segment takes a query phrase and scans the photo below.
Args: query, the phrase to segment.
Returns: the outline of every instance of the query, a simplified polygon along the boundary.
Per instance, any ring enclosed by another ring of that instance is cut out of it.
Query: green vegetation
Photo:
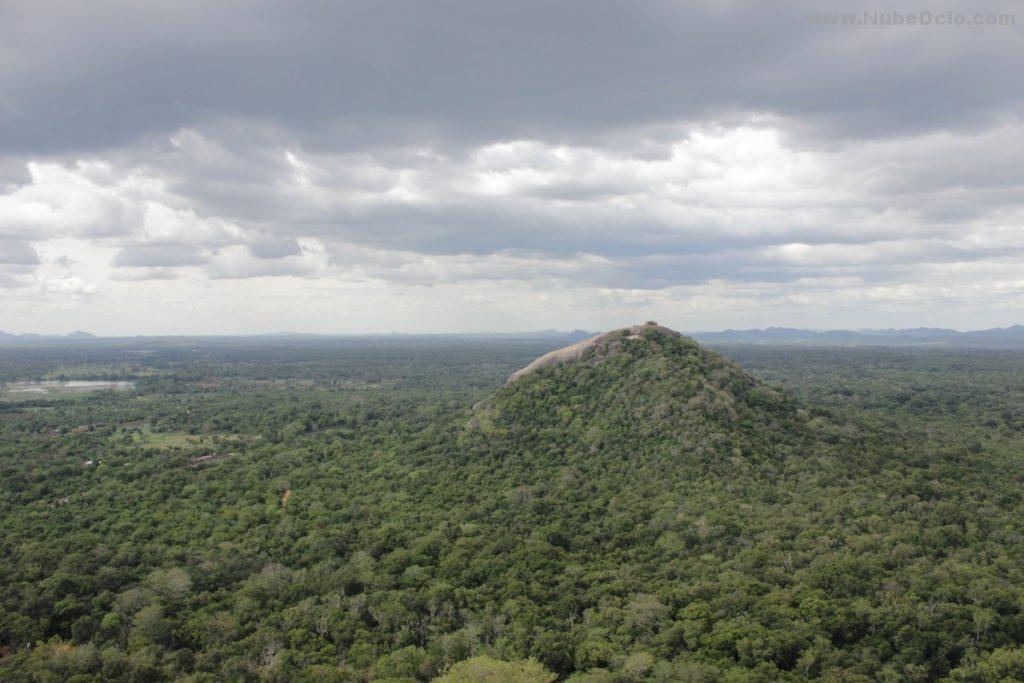
[[[0,404],[0,680],[545,681],[1012,680],[1024,677],[1024,354],[1007,352],[733,347],[725,351],[762,380],[691,341],[652,330],[595,347],[576,362],[540,369],[503,388],[504,377],[552,347],[545,341],[362,340],[247,342],[181,340],[163,345],[1,349],[0,379],[14,381],[82,368],[125,368],[136,389]]]
[[[550,683],[557,678],[538,663],[532,660],[521,662],[505,662],[484,656],[477,656],[453,665],[446,674],[436,679],[437,683]]]

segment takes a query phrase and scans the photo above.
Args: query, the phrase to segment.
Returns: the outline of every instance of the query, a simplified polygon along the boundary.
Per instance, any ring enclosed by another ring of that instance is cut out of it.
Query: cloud
[[[119,266],[110,276],[111,280],[117,282],[135,282],[169,280],[175,280],[181,278],[182,274],[179,270],[173,267],[153,266]]]
[[[0,264],[4,265],[23,266],[33,266],[39,263],[38,255],[29,242],[9,238],[7,239],[0,239]]]
[[[120,250],[114,260],[113,265],[117,267],[149,268],[160,267],[174,267],[199,265],[209,261],[208,257],[189,248],[176,245],[140,245],[124,247]]]
[[[97,289],[96,285],[87,282],[82,278],[74,275],[63,277],[39,277],[34,283],[34,287],[39,293],[56,295],[63,299],[79,299],[90,296],[96,293]]]
[[[321,244],[311,240],[303,240],[302,244],[296,244],[296,251],[285,254],[278,258],[271,258],[255,253],[251,248],[240,246],[227,247],[219,250],[211,257],[211,261],[205,272],[214,279],[242,279],[289,276],[294,277],[309,277],[324,273],[327,263],[326,257]]]
[[[996,272],[989,310],[1003,310],[1024,285],[1011,271],[1024,260],[1024,138],[1021,35],[1014,28],[828,27],[807,22],[806,13],[873,9],[821,2],[537,2],[331,3],[150,3],[130,7],[114,2],[38,4],[17,0],[0,5],[0,282],[33,302],[87,295],[91,306],[129,286],[191,293],[168,298],[168,306],[186,306],[193,296],[219,296],[240,303],[242,281],[259,282],[264,294],[373,290],[391,302],[408,295],[426,309],[436,300],[533,315],[560,289],[566,310],[607,314],[701,309],[710,321],[717,311],[832,311],[841,318],[879,302],[964,301],[979,309],[978,272]],[[56,262],[61,240],[75,243],[74,262]],[[1016,11],[1008,2],[995,2],[985,12]],[[517,292],[517,305],[492,287]],[[919,10],[899,1],[891,10]]]
[[[1015,112],[1020,90],[1008,86],[1023,67],[1019,33],[1011,28],[939,28],[839,29],[808,24],[806,13],[870,9],[805,0],[780,4],[754,2],[688,3],[643,0],[629,5],[603,0],[500,2],[446,1],[414,6],[389,0],[363,4],[310,1],[285,6],[267,1],[219,4],[194,2],[150,3],[129,8],[118,2],[60,2],[44,11],[30,2],[8,2],[0,12],[0,40],[9,55],[0,76],[10,148],[23,153],[100,150],[216,121],[228,128],[236,120],[275,121],[300,134],[307,146],[355,150],[399,144],[475,145],[498,139],[579,139],[667,121],[718,118],[738,112],[760,111],[798,119],[813,128],[849,136],[903,133],[985,122]],[[1014,12],[1012,2],[994,2],[984,10]],[[898,1],[892,10],[920,9]]]
[[[34,247],[27,241],[21,240],[15,237],[5,237],[0,232],[0,288],[6,289],[22,286],[29,282],[29,277],[40,262],[39,256]]]
[[[165,279],[187,267],[214,278],[332,275],[344,279],[372,279],[421,284],[483,280],[543,280],[596,286],[653,289],[718,280],[778,282],[859,273],[866,277],[903,277],[894,270],[900,264],[976,260],[1023,251],[1018,229],[1022,190],[980,162],[966,161],[960,174],[936,173],[950,147],[967,159],[1012,147],[1021,129],[1009,125],[960,136],[933,134],[830,148],[800,147],[777,125],[678,127],[673,138],[660,129],[662,154],[653,156],[622,141],[607,147],[552,145],[536,140],[493,143],[455,155],[422,148],[392,149],[387,154],[311,153],[278,137],[279,147],[250,148],[245,142],[208,141],[200,131],[182,131],[171,151],[113,162],[79,161],[74,166],[31,164],[33,182],[6,196],[3,204],[21,240],[46,231],[47,220],[33,215],[74,217],[73,228],[57,231],[120,246],[111,265],[134,270],[123,277]],[[253,157],[267,162],[261,169],[244,172]],[[1008,169],[1017,152],[1002,151]]]
[[[140,217],[134,205],[125,198],[133,193],[132,178],[112,178],[112,167],[102,160],[82,163],[29,162],[27,166],[31,180],[8,193],[0,195],[0,232],[35,240],[58,236],[78,236],[101,237],[125,234]]]

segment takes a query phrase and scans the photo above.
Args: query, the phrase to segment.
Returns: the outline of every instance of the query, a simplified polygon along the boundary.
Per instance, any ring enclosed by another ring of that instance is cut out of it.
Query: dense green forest
[[[726,347],[710,352],[684,337],[648,330],[614,335],[576,361],[542,369],[504,386],[507,375],[558,344],[555,340],[441,338],[146,340],[0,348],[0,681],[429,681],[1024,681],[1024,353],[935,349]],[[133,380],[131,390],[38,396],[10,391],[26,381]]]

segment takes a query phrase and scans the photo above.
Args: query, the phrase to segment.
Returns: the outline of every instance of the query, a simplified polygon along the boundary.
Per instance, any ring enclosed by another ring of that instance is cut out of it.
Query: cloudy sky
[[[786,325],[816,328],[939,325],[968,329],[1024,323],[1024,13],[1011,2],[917,3],[591,0],[292,2],[138,2],[3,0],[0,11],[0,330],[11,332],[138,334],[296,331],[346,333],[607,328],[652,318],[684,330]],[[863,12],[928,13],[929,25],[873,26]],[[1013,26],[970,25],[978,14],[1016,14]],[[964,25],[938,24],[960,12]]]

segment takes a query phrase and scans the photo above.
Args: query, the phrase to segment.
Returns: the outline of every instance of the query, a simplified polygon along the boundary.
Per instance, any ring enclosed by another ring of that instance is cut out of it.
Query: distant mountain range
[[[759,329],[713,331],[687,333],[690,337],[704,344],[744,344],[826,346],[901,346],[1004,349],[1024,349],[1024,325],[1015,325],[1010,327],[962,332],[946,328],[866,329],[856,330],[812,330],[796,328],[774,327]],[[549,329],[529,332],[511,333],[345,335],[351,337],[378,337],[487,339],[551,339],[571,343],[592,337],[596,332],[577,329],[570,332]],[[87,332],[79,330],[66,335],[12,334],[0,332],[0,345],[67,342],[109,339],[146,339],[157,340],[163,337],[101,338]],[[281,332],[267,335],[238,335],[238,338],[252,339],[340,337],[344,335],[330,335]],[[232,335],[222,335],[215,338],[222,340],[230,339]],[[190,339],[201,341],[203,337],[188,335]]]
[[[1024,325],[1015,325],[1011,327],[961,332],[953,329],[935,328],[838,330],[819,331],[793,328],[771,327],[765,329],[729,330],[717,332],[702,332],[691,334],[694,339],[707,344],[773,344],[827,346],[923,346],[977,348],[1024,348]]]
[[[71,339],[100,339],[95,335],[81,330],[77,330],[66,335],[43,335],[30,333],[22,334],[13,334],[0,331],[0,344],[5,343],[23,343],[37,341],[47,341]]]

